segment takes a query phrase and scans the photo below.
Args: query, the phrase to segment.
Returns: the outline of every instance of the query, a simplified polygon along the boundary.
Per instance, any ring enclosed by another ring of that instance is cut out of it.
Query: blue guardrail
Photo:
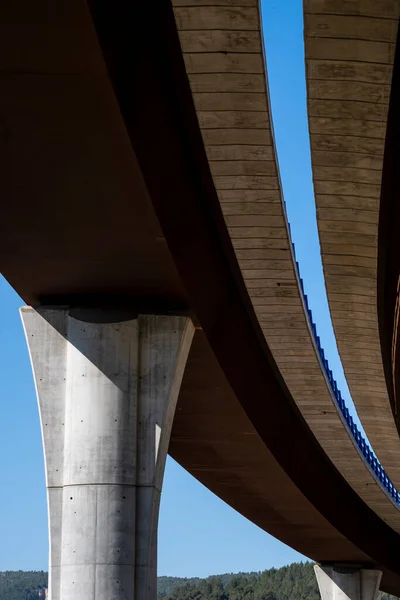
[[[314,339],[323,367],[338,408],[347,424],[353,438],[361,453],[371,468],[378,481],[387,491],[397,505],[400,505],[400,494],[393,484],[369,445],[361,433],[349,412],[347,407],[331,371],[319,338],[313,318],[311,309],[309,308],[307,295],[304,293],[303,281],[300,275],[299,265],[296,260],[296,268],[300,283],[301,290]],[[294,257],[295,255],[295,248],[292,242]]]

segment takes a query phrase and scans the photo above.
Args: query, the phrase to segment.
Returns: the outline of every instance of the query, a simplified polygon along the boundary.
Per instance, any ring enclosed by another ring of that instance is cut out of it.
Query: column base
[[[382,571],[373,569],[365,569],[358,566],[322,565],[315,565],[314,568],[321,596],[321,600],[376,600],[379,590],[380,583],[382,575]]]

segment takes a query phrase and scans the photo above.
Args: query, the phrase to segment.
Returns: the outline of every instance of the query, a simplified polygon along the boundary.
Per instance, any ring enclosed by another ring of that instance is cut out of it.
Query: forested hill
[[[0,600],[44,600],[45,596],[44,590],[47,588],[47,573],[43,571],[5,571],[0,573]]]
[[[189,579],[185,578],[163,577],[158,577],[158,600],[320,600],[314,573],[312,563],[294,563],[288,566],[277,569],[273,568],[262,572],[230,574],[212,576],[205,579],[195,578]],[[47,572],[38,572],[9,571],[0,573],[0,600],[41,600],[45,598],[44,590],[47,586]],[[380,600],[393,600],[393,597],[382,594]],[[80,597],[77,589],[77,598]]]
[[[230,574],[214,576],[204,579],[185,579],[166,577],[159,577],[158,582],[158,592],[159,600],[320,600],[320,597],[313,568],[313,562],[296,563],[277,569],[273,568],[262,572]],[[386,594],[380,594],[380,600],[393,600],[393,597]]]

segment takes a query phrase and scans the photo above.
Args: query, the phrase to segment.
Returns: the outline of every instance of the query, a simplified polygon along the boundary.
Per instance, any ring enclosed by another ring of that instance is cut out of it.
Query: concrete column
[[[116,322],[110,313],[72,313],[68,310],[22,308],[21,313],[31,358],[37,392],[43,438],[48,499],[50,540],[49,577],[50,600],[74,600],[77,596],[90,600],[145,600],[156,597],[157,520],[164,469],[176,403],[194,329],[188,318],[168,316],[142,316],[128,321]]]
[[[376,600],[379,590],[380,583],[383,571],[371,569],[363,569],[359,567],[332,565],[315,565],[314,568],[322,600]]]

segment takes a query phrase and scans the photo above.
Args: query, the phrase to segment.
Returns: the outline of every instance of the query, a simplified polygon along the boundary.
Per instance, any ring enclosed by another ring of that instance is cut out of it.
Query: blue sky
[[[22,302],[4,280],[0,278],[0,468],[1,477],[0,516],[0,569],[47,569],[47,520],[43,463],[39,422],[34,388],[26,346],[18,311]],[[326,354],[345,398],[349,398],[332,331],[324,287],[316,226],[307,128],[301,0],[263,0],[263,20],[275,132],[285,197],[298,259],[313,313]],[[167,466],[161,507],[159,533],[159,575],[205,576],[215,573],[258,570],[302,560],[301,556],[256,527],[215,497],[170,459]]]

